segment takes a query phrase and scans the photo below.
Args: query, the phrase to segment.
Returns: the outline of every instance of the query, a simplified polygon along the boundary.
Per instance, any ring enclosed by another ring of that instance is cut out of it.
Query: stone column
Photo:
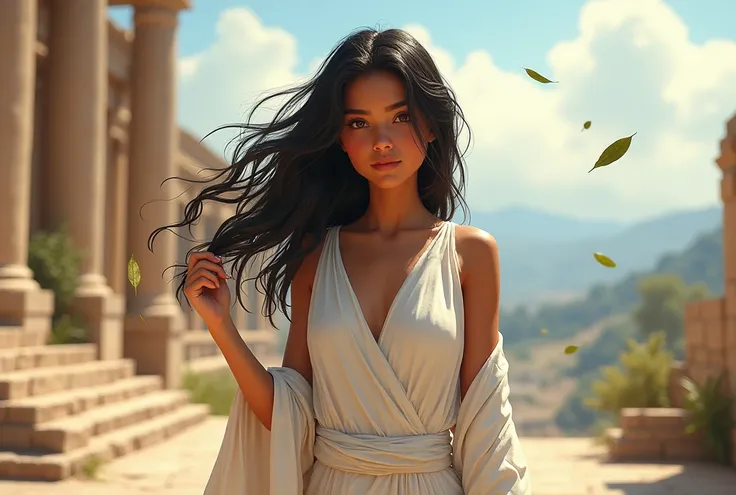
[[[31,167],[32,162],[36,73],[37,6],[36,0],[4,0],[0,5],[0,232],[2,238],[0,245],[0,325],[37,329],[41,334],[39,343],[43,343],[50,326],[48,317],[53,310],[53,295],[48,291],[41,291],[28,265],[30,211]]]
[[[174,295],[173,270],[166,269],[176,263],[177,237],[168,231],[157,237],[153,254],[148,248],[149,236],[155,228],[175,223],[178,219],[176,192],[171,189],[172,180],[162,186],[163,181],[175,175],[174,155],[178,145],[178,134],[175,108],[176,94],[176,38],[178,12],[163,7],[136,5],[134,17],[135,35],[132,52],[131,97],[131,117],[129,151],[128,244],[128,250],[137,259],[141,272],[141,282],[136,296],[129,286],[125,334],[124,355],[136,359],[139,373],[162,375],[168,388],[180,386],[182,368],[184,316]]]
[[[127,279],[127,263],[130,257],[127,253],[127,197],[128,191],[127,182],[128,178],[127,161],[127,141],[122,141],[111,137],[108,141],[109,149],[108,157],[109,164],[108,169],[107,186],[106,237],[105,241],[106,257],[106,272],[110,286],[114,292],[124,298],[129,283]]]
[[[49,151],[48,167],[45,176],[46,186],[45,217],[47,226],[54,228],[65,222],[73,244],[83,253],[77,291],[71,310],[82,317],[90,330],[92,341],[98,344],[98,356],[102,359],[114,359],[122,357],[122,320],[124,299],[119,295],[114,295],[105,278],[103,266],[104,248],[104,235],[108,126],[108,71],[107,0],[68,0],[51,4],[52,11],[49,20],[49,61],[48,84],[50,95],[48,107]]]
[[[721,185],[721,195],[723,202],[723,237],[724,275],[724,302],[723,321],[725,337],[725,360],[731,397],[736,398],[736,114],[726,123],[726,135],[720,143],[720,155],[716,161],[723,174]],[[731,430],[731,439],[732,445],[736,445],[736,426]],[[732,419],[736,422],[736,409],[734,409]],[[736,468],[736,455],[732,460],[732,465]]]
[[[716,161],[723,174],[721,185],[721,195],[724,205],[724,216],[723,221],[724,243],[723,248],[725,285],[727,300],[732,306],[732,310],[728,313],[736,318],[736,114],[726,123],[726,134],[720,144],[720,155]]]

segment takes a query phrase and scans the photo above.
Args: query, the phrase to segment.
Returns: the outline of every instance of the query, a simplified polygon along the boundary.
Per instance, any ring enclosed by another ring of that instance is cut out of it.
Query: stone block
[[[32,290],[22,289],[17,290],[2,288],[0,292],[0,326],[18,327],[24,330],[38,330],[44,332],[50,331],[50,319],[54,310],[54,296],[52,291],[41,289]]]
[[[736,279],[728,280],[727,278],[725,285],[725,291],[724,315],[727,319],[732,318],[736,318]]]
[[[663,447],[661,443],[649,439],[637,440],[630,439],[625,436],[615,442],[612,446],[610,453],[612,458],[619,461],[636,460],[649,460],[654,461],[662,459],[663,455]]]
[[[724,298],[714,298],[712,299],[700,301],[701,307],[701,312],[703,320],[709,322],[722,320],[724,313]]]
[[[725,331],[722,319],[707,322],[704,333],[705,337],[706,348],[710,351],[722,351],[725,347]]]
[[[663,459],[669,461],[702,461],[711,460],[711,456],[706,453],[703,443],[701,438],[690,438],[684,437],[684,438],[668,440],[663,443]]]
[[[688,345],[699,346],[705,344],[705,327],[702,319],[696,318],[685,322],[684,333],[685,331],[685,340]]]
[[[24,425],[0,424],[0,450],[7,449],[29,449],[32,445],[32,437],[33,433],[32,428]]]
[[[123,319],[125,308],[125,301],[122,296],[112,293],[94,293],[76,296],[72,304],[73,310],[81,316],[90,329],[92,342],[96,344],[99,360],[112,360],[121,358],[123,354]]]
[[[176,388],[180,386],[183,367],[184,345],[184,328],[181,313],[169,315],[147,315],[143,319],[138,315],[126,314],[125,323],[124,356],[135,360],[139,373],[158,375],[162,377],[166,388]]]

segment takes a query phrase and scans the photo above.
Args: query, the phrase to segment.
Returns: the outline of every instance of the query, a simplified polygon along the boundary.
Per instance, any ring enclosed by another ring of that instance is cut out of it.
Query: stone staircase
[[[164,390],[160,376],[136,376],[134,361],[127,359],[97,361],[94,344],[73,345],[35,345],[24,347],[0,348],[0,479],[26,479],[50,481],[61,480],[84,470],[86,464],[95,460],[107,461],[166,439],[205,419],[209,413],[207,405],[191,404],[185,390]]]

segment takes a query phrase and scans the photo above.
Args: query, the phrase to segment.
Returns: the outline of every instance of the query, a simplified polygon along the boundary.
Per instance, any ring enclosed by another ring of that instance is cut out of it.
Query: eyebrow
[[[397,109],[404,106],[407,106],[407,102],[404,100],[402,100],[387,106],[384,110],[387,112]],[[345,114],[350,114],[367,115],[371,112],[361,109],[355,109],[349,108],[345,110]]]

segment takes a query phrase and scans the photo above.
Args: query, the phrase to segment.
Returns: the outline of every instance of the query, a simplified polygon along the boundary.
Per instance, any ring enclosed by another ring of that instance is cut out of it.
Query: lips
[[[401,160],[382,160],[371,165],[373,168],[380,171],[385,170],[389,170],[394,168],[400,164]]]

